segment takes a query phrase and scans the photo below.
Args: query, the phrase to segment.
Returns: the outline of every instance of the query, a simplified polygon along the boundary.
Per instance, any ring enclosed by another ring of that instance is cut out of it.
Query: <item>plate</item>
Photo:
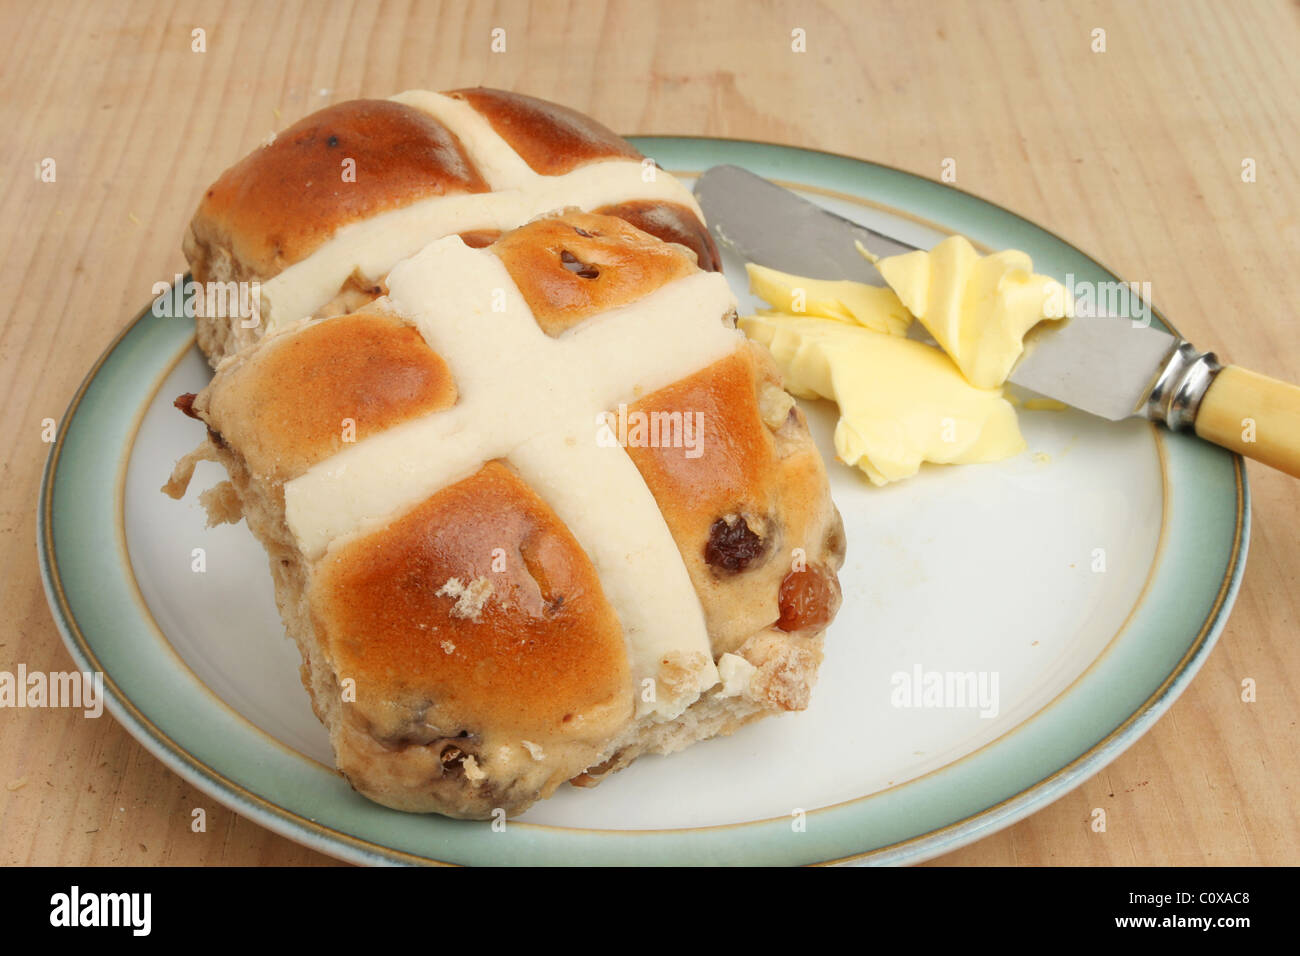
[[[90,371],[63,418],[43,479],[38,547],[49,605],[78,668],[104,672],[108,708],[151,752],[196,787],[256,822],[327,854],[358,863],[569,864],[792,864],[843,861],[911,863],[951,850],[1031,814],[1101,769],[1152,726],[1194,676],[1221,631],[1241,578],[1248,541],[1248,490],[1241,459],[1213,446],[1136,421],[1112,425],[1069,410],[1021,412],[1029,452],[995,465],[927,468],[914,480],[881,489],[832,459],[833,408],[805,405],[847,527],[844,608],[827,636],[823,672],[808,711],[767,720],[669,757],[646,757],[591,791],[568,787],[504,827],[394,812],[363,799],[332,769],[331,750],[298,679],[298,654],[279,623],[264,553],[243,525],[206,529],[196,493],[222,477],[216,465],[201,464],[189,497],[178,504],[159,493],[174,461],[197,443],[196,425],[170,407],[175,395],[201,388],[209,376],[187,320],[154,317],[148,309],[131,322]],[[684,180],[718,162],[747,166],[869,226],[924,247],[956,231],[986,248],[1023,248],[1043,273],[1084,283],[1117,281],[1106,269],[1059,238],[980,198],[891,168],[832,154],[751,142],[650,136],[633,142]],[[732,260],[727,271],[746,307],[742,269]]]

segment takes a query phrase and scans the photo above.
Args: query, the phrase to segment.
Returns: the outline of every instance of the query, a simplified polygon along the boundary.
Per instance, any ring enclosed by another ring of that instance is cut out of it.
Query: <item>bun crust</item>
[[[609,732],[609,719],[624,720],[631,714],[627,659],[618,620],[585,553],[559,518],[505,463],[494,460],[472,476],[442,490],[382,529],[351,542],[319,563],[312,589],[312,609],[323,626],[323,645],[340,673],[358,675],[358,704],[386,738],[409,734],[407,727],[381,726],[384,702],[419,697],[426,700],[425,722],[453,737],[463,728],[488,729],[544,741],[565,737],[596,737]],[[487,582],[476,594],[472,584]]]
[[[696,263],[684,248],[664,243],[619,219],[570,211],[562,218],[543,218],[502,238],[491,247],[504,264],[544,332],[554,337],[590,317],[635,301],[672,280],[697,271]]]
[[[358,441],[419,415],[450,407],[456,400],[456,385],[444,360],[429,348],[417,331],[396,317],[371,310],[315,323],[296,335],[268,339],[266,348],[234,359],[223,371],[221,388],[211,390],[210,416],[221,422],[225,438],[236,445],[254,473],[280,482],[291,480],[318,462],[340,451],[346,441]]]
[[[594,211],[600,214],[618,217],[635,227],[666,242],[682,245],[694,252],[699,267],[706,271],[717,272],[722,271],[721,258],[711,234],[694,212],[683,205],[661,201],[634,200],[605,206]]]
[[[387,527],[351,543],[316,566],[309,603],[324,653],[336,674],[356,676],[356,700],[349,717],[379,743],[394,750],[453,746],[444,772],[463,775],[465,757],[473,757],[475,767],[492,767],[496,789],[513,789],[524,779],[555,774],[528,751],[594,760],[602,743],[630,718],[633,698],[621,628],[588,558],[549,507],[502,462],[490,462],[475,475],[441,491]],[[346,749],[340,755],[340,769],[349,774],[354,760]]]
[[[248,277],[268,278],[307,256],[345,224],[432,196],[485,192],[490,189],[454,134],[430,115],[394,101],[365,99],[329,106],[295,123],[221,175],[205,194],[191,224],[191,238],[185,250],[197,279],[216,249],[224,249]],[[344,160],[355,162],[355,181],[344,180]]]
[[[641,154],[625,140],[592,118],[562,105],[515,92],[479,87],[452,91],[449,96],[466,102],[486,118],[495,130],[536,173],[550,176],[563,175],[582,165],[603,159],[619,158],[641,160]]]

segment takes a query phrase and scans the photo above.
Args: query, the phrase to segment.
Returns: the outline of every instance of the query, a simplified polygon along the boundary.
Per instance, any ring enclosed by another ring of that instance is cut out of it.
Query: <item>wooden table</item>
[[[6,0],[0,7],[0,125],[4,143],[0,444],[5,449],[0,516],[0,670],[65,670],[69,663],[42,595],[35,555],[37,483],[48,448],[40,439],[42,418],[58,418],[83,374],[160,278],[185,270],[178,239],[203,187],[269,133],[330,102],[415,87],[500,86],[551,98],[589,112],[620,132],[750,137],[862,156],[938,179],[944,158],[955,158],[959,186],[1019,212],[1092,253],[1125,279],[1151,282],[1156,304],[1200,347],[1273,376],[1300,382],[1300,16],[1294,3],[735,3],[731,2],[418,4],[273,4]],[[1156,728],[1104,771],[1047,809],[940,861],[951,864],[1294,864],[1300,862],[1300,634],[1300,482],[1252,465],[1252,551],[1235,611],[1201,674]],[[71,710],[0,710],[0,864],[315,864],[332,862],[230,813],[168,771],[112,720],[88,721]],[[45,156],[57,160],[57,182],[41,183],[33,170]],[[208,832],[190,833],[190,810],[207,808]],[[1108,812],[1106,834],[1088,827],[1094,807]],[[1240,701],[1242,679],[1257,681],[1258,702]],[[506,52],[490,52],[492,28],[505,28]],[[206,30],[206,52],[191,51],[194,28]],[[791,52],[794,29],[806,31],[806,53]],[[1243,182],[1244,161],[1254,160],[1255,182]]]

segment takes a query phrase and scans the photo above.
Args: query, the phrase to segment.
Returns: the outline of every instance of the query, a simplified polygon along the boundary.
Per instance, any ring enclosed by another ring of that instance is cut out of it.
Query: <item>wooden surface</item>
[[[159,280],[184,270],[178,238],[204,186],[270,132],[329,102],[416,87],[437,89],[481,83],[529,92],[591,113],[620,132],[713,135],[776,141],[866,157],[938,179],[944,158],[956,159],[957,184],[1055,230],[1127,279],[1151,282],[1155,303],[1200,347],[1259,372],[1300,383],[1300,7],[1293,3],[782,3],[294,4],[47,1],[0,3],[0,140],[3,144],[0,367],[0,607],[0,671],[68,669],[38,578],[34,543],[43,418],[58,418],[85,371]],[[1300,599],[1300,482],[1251,464],[1254,528],[1243,588],[1226,629],[1197,680],[1150,733],[1101,773],[1049,808],[940,861],[953,864],[1300,864]],[[0,710],[0,863],[182,864],[331,862],[230,813],[165,769],[112,719],[86,720],[70,710]],[[57,182],[39,183],[33,169],[45,156],[57,159]],[[190,808],[208,808],[208,832],[190,833]],[[507,52],[489,52],[492,28],[506,28]],[[206,29],[207,52],[191,52],[192,28]],[[1242,679],[1257,681],[1258,701],[1240,701]],[[1107,832],[1091,832],[1090,813],[1105,808]],[[791,52],[793,29],[806,30],[807,53]],[[1254,159],[1256,182],[1242,182],[1243,159]],[[1092,52],[1096,28],[1106,30],[1106,52]]]

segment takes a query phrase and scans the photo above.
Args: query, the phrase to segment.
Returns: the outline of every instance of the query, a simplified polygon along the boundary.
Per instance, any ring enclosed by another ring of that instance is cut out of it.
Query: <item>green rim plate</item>
[[[43,474],[37,547],[46,591],[58,627],[79,669],[104,671],[108,710],[148,749],[183,778],[234,810],[283,835],[333,856],[359,863],[572,864],[794,864],[854,860],[878,863],[914,862],[949,851],[1019,820],[1066,793],[1115,758],[1153,725],[1197,672],[1224,625],[1243,572],[1249,532],[1248,488],[1241,459],[1190,437],[1161,434],[1168,480],[1176,493],[1166,507],[1165,536],[1143,598],[1112,645],[1067,691],[1012,732],[931,774],[855,800],[809,812],[806,831],[794,835],[789,818],[676,830],[586,830],[512,822],[502,833],[479,824],[398,813],[362,800],[332,771],[273,741],[210,693],[174,653],[163,653],[125,555],[118,495],[138,421],[159,382],[193,330],[184,323],[155,317],[146,309],[118,336],[92,368],[70,404]],[[1097,283],[1117,278],[1073,246],[1017,215],[962,191],[892,168],[830,153],[751,142],[681,137],[640,137],[632,141],[666,168],[696,172],[718,163],[737,163],[767,177],[862,200],[935,223],[987,245],[1023,249],[1032,255],[1038,272]]]

